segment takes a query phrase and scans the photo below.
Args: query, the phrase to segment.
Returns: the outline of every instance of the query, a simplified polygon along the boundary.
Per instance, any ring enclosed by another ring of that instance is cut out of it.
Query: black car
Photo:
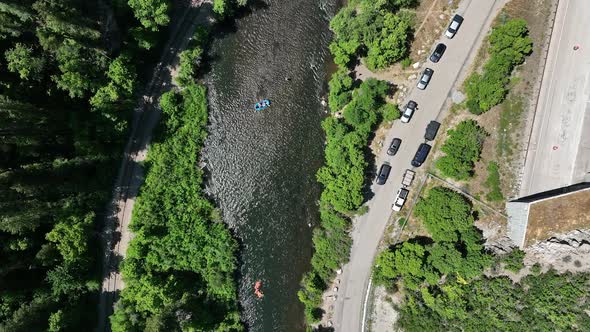
[[[432,120],[434,121],[430,121],[430,122],[427,126],[424,137],[427,141],[433,141],[436,136],[441,124],[439,122]]]
[[[430,61],[434,62],[432,63],[436,63],[440,60],[446,49],[446,45],[442,43],[438,43],[430,57]]]
[[[402,140],[398,138],[394,138],[391,143],[390,146],[387,151],[387,154],[391,156],[394,156],[397,152],[401,144]]]
[[[376,183],[380,185],[382,185],[386,183],[388,177],[391,170],[391,166],[387,164],[383,163],[385,164],[382,164],[377,177],[376,179]]]
[[[411,165],[415,167],[419,167],[423,164],[427,157],[431,148],[431,146],[425,143],[421,143],[411,163]]]

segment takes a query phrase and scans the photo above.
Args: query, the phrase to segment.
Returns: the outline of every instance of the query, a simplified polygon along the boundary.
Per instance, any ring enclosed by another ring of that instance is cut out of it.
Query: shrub
[[[472,120],[467,120],[458,124],[456,128],[448,131],[449,136],[443,145],[441,150],[447,154],[436,161],[436,166],[444,176],[453,178],[459,180],[464,180],[472,176],[475,162],[479,160],[484,139],[487,134],[483,128],[478,125],[476,121]]]
[[[508,270],[512,271],[516,273],[520,271],[524,266],[524,264],[523,260],[525,256],[525,252],[517,248],[515,248],[506,256],[501,260],[504,264],[504,268]]]

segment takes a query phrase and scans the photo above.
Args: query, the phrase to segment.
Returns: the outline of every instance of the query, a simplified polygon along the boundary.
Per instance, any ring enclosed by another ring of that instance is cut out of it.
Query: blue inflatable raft
[[[271,103],[270,100],[266,99],[263,100],[255,104],[255,109],[256,111],[260,111],[265,109],[269,107],[270,107]]]

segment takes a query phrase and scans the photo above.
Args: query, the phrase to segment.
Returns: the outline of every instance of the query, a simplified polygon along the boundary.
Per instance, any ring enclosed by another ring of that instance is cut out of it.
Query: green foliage
[[[151,146],[148,156],[148,172],[135,207],[131,227],[136,235],[131,242],[122,269],[126,286],[121,295],[121,303],[111,321],[113,331],[142,330],[157,326],[168,331],[189,327],[195,330],[220,330],[231,327],[234,331],[241,330],[236,302],[236,289],[233,276],[236,266],[236,256],[237,244],[224,224],[213,220],[217,214],[215,208],[204,196],[201,188],[203,175],[202,170],[196,167],[203,142],[206,137],[207,109],[205,87],[192,84],[185,87],[181,94],[170,92],[163,95],[161,104],[166,126],[162,141]],[[174,315],[177,311],[189,313],[183,319]]]
[[[490,161],[487,166],[488,176],[485,182],[485,184],[490,190],[488,194],[486,195],[486,199],[490,201],[500,201],[504,199],[501,189],[500,184],[500,180],[499,167],[496,162]]]
[[[11,72],[18,73],[21,79],[27,80],[31,79],[36,80],[40,80],[44,65],[44,58],[34,56],[32,48],[24,45],[20,43],[16,43],[14,47],[6,51],[5,55],[8,67]]]
[[[128,0],[128,3],[132,10],[135,16],[141,23],[144,27],[152,31],[158,31],[160,27],[168,25],[169,21],[168,11],[170,6],[168,0]]]
[[[188,48],[180,53],[180,58],[179,71],[176,79],[180,86],[184,86],[188,85],[194,81],[194,77],[200,66],[201,65],[203,50],[207,41],[208,33],[206,29],[200,27],[194,35]]]
[[[0,286],[0,331],[81,331],[91,329],[96,322],[96,302],[100,281],[99,240],[106,203],[111,196],[112,185],[123,145],[127,138],[124,130],[131,107],[127,104],[135,90],[135,73],[130,64],[136,61],[130,55],[122,56],[107,49],[100,31],[101,14],[93,3],[82,1],[26,0],[0,2],[0,53],[6,61],[0,67],[0,211]],[[117,107],[100,109],[91,104],[91,98],[101,90],[103,98]],[[127,24],[117,21],[122,37],[127,34]],[[114,47],[127,55],[126,43]]]
[[[326,135],[325,164],[317,173],[317,179],[323,186],[320,202],[320,213],[321,225],[313,231],[314,254],[312,258],[312,270],[306,274],[302,280],[298,297],[305,307],[306,320],[310,323],[318,322],[323,314],[320,308],[323,292],[336,272],[348,259],[352,241],[349,235],[350,221],[347,217],[358,211],[363,201],[363,191],[367,163],[365,159],[365,151],[370,132],[379,119],[385,115],[392,116],[393,111],[385,107],[385,97],[389,90],[389,86],[385,81],[367,80],[351,93],[352,80],[344,70],[338,70],[329,84],[341,94],[346,91],[352,98],[344,110],[344,120],[333,117],[327,118],[321,123]]]
[[[381,115],[382,113],[383,121],[389,122],[400,118],[401,117],[401,113],[398,107],[399,106],[395,104],[391,104],[387,103],[389,104],[385,104],[380,110]]]
[[[475,162],[479,160],[485,137],[487,134],[483,128],[478,125],[476,121],[472,120],[465,120],[457,125],[455,129],[448,131],[449,136],[443,145],[441,150],[447,154],[436,161],[436,167],[441,171],[444,176],[453,178],[459,180],[465,180],[472,176]]]
[[[410,39],[412,35],[413,19],[410,15],[405,15],[386,13],[382,19],[382,26],[372,26],[375,30],[365,34],[364,39],[367,49],[366,64],[370,70],[374,70],[384,68],[396,62],[405,58],[409,52]]]
[[[339,68],[332,76],[329,82],[329,95],[328,102],[331,112],[336,112],[341,110],[345,106],[349,103],[352,98],[353,79],[345,68]]]
[[[354,3],[351,3],[340,11],[330,22],[330,28],[335,32],[335,37],[329,48],[336,64],[342,68],[347,67],[356,56],[365,57],[367,65],[371,70],[380,69],[402,59],[408,55],[410,41],[413,30],[413,16],[406,12],[396,12],[401,7],[414,5],[416,1],[387,1],[383,0],[378,2],[362,1],[359,11]]]
[[[405,304],[402,308],[399,324],[406,331],[510,331],[583,330],[588,324],[588,318],[584,311],[590,308],[588,297],[590,292],[587,286],[590,280],[590,273],[557,275],[554,270],[538,276],[528,276],[522,279],[520,283],[514,284],[507,277],[491,278],[484,278],[465,284],[450,281],[446,289],[439,293],[416,292],[408,294]]]
[[[434,241],[458,242],[462,233],[470,230],[473,226],[474,219],[472,215],[470,202],[463,196],[450,189],[442,187],[435,187],[428,192],[428,196],[420,199],[415,208],[416,216],[422,219],[429,233]]]
[[[381,114],[377,112],[385,105],[385,93],[390,89],[386,82],[371,79],[364,82],[352,93],[352,100],[346,107],[344,111],[344,121],[331,117],[323,121],[322,126],[326,134],[327,143],[325,148],[326,164],[317,173],[318,181],[325,187],[322,196],[322,200],[330,204],[337,212],[346,213],[358,209],[362,203],[363,199],[362,191],[365,179],[365,172],[367,165],[364,155],[369,133],[375,125]]]
[[[525,266],[523,261],[525,256],[525,252],[517,248],[515,248],[507,255],[500,260],[504,264],[504,268],[513,272],[517,273]]]
[[[512,19],[494,28],[489,38],[490,45],[489,50],[490,54],[490,58],[484,66],[482,74],[474,73],[466,80],[467,105],[470,111],[476,114],[480,114],[487,111],[494,106],[502,102],[508,93],[510,80],[510,76],[514,68],[524,62],[525,56],[532,52],[532,40],[528,35],[528,31],[525,19]]]
[[[424,297],[424,302],[428,305],[433,305],[438,300],[432,295],[442,292],[455,292],[445,284],[445,280],[455,280],[466,282],[479,276],[485,268],[492,264],[492,258],[483,251],[481,236],[474,226],[471,206],[464,196],[444,187],[435,187],[429,191],[427,197],[420,200],[416,207],[416,215],[424,223],[434,242],[423,238],[407,241],[390,248],[381,253],[377,258],[374,270],[373,279],[378,283],[386,286],[397,280],[401,281],[404,287],[412,292],[420,292]]]
[[[247,4],[247,0],[213,0],[213,11],[217,14],[223,17],[227,17],[228,15],[232,13],[233,9],[236,7],[242,7],[246,5]]]

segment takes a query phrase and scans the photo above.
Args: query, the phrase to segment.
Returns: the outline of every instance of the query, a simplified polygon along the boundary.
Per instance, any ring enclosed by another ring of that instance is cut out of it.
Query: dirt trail
[[[160,111],[157,105],[160,95],[172,87],[171,73],[178,63],[178,54],[187,47],[189,41],[197,26],[209,22],[212,18],[212,7],[209,1],[191,1],[189,6],[171,16],[171,30],[169,40],[163,49],[160,61],[154,69],[152,77],[135,109],[130,137],[126,145],[123,158],[115,184],[102,236],[104,250],[102,287],[99,302],[99,320],[95,331],[110,331],[108,317],[112,314],[114,305],[124,284],[119,269],[119,264],[125,256],[132,235],[128,227],[131,219],[133,207],[144,176],[141,164],[146,158],[148,146],[151,140],[152,132],[160,117]]]

